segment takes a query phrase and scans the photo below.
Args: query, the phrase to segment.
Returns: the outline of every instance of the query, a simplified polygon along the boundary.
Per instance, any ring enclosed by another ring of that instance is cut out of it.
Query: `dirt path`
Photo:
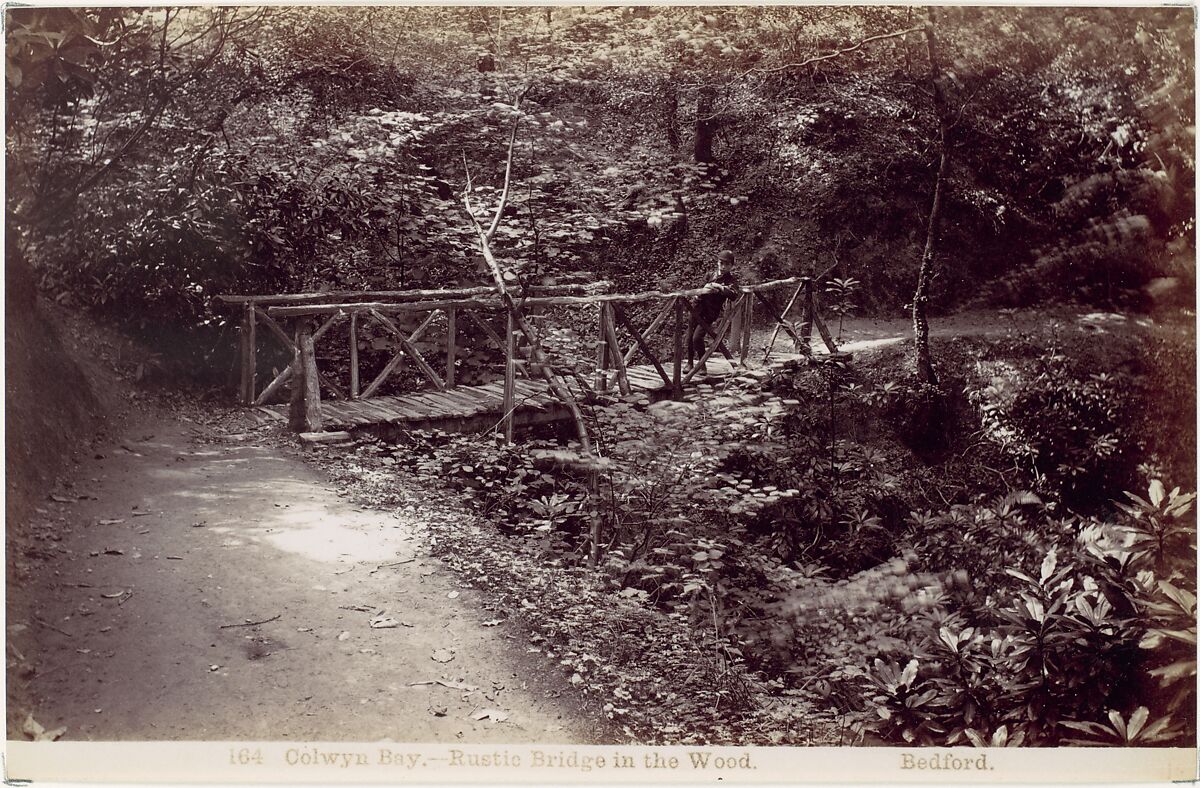
[[[79,466],[73,502],[49,501],[42,507],[41,557],[9,556],[9,737],[24,738],[17,726],[28,711],[47,729],[67,726],[63,739],[122,740],[198,739],[589,743],[597,734],[537,665],[522,663],[506,625],[484,625],[490,616],[471,591],[457,588],[453,575],[429,555],[421,524],[386,512],[364,510],[344,500],[301,461],[251,438],[220,442],[198,438],[184,422],[154,419],[135,430],[126,442]],[[395,627],[372,628],[376,615],[396,620]],[[471,716],[491,710],[496,714],[478,721]]]

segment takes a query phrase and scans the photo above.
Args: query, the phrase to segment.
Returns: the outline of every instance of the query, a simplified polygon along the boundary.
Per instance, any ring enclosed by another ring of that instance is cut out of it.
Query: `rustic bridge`
[[[289,420],[284,393],[301,369],[306,402],[324,428],[342,430],[385,424],[412,429],[475,430],[502,427],[510,439],[515,427],[566,419],[568,411],[543,377],[535,358],[549,364],[579,402],[602,403],[613,396],[643,393],[654,399],[681,397],[689,386],[738,374],[748,366],[811,353],[811,335],[814,325],[830,353],[838,350],[818,311],[816,282],[810,277],[795,277],[739,287],[706,339],[706,353],[686,367],[688,332],[696,317],[694,299],[709,288],[673,292],[611,293],[607,284],[543,286],[509,291],[527,320],[538,327],[534,335],[540,352],[531,352],[528,336],[515,329],[513,317],[493,287],[446,290],[370,291],[295,294],[217,296],[220,301],[241,310],[240,345],[241,401],[263,420]],[[775,329],[760,361],[750,358],[756,304]],[[325,359],[336,356],[345,372],[340,379],[318,363],[318,346],[324,341]],[[385,361],[363,385],[363,347]],[[774,353],[775,342],[780,330],[790,335],[796,353]],[[265,386],[258,386],[265,359],[272,354],[279,360]],[[594,333],[591,343],[560,327],[573,324]],[[786,317],[795,304],[803,310],[798,330]]]

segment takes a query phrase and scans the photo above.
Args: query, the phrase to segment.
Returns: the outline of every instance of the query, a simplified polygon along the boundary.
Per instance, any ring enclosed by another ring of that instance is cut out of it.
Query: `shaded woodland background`
[[[716,249],[734,250],[744,282],[824,271],[855,286],[829,298],[846,313],[899,318],[913,299],[940,159],[948,156],[929,298],[933,321],[963,306],[992,315],[986,331],[932,340],[940,384],[917,381],[903,347],[735,382],[719,396],[660,410],[623,402],[589,415],[609,459],[598,505],[579,476],[545,464],[552,440],[511,447],[459,436],[417,435],[317,461],[379,506],[419,489],[424,500],[463,500],[488,527],[441,532],[446,558],[515,611],[633,740],[658,742],[1008,744],[1181,744],[1195,739],[1195,291],[1193,10],[1173,8],[840,8],[765,7],[12,9],[6,13],[8,491],[35,489],[106,408],[58,345],[56,326],[81,313],[140,342],[129,376],[209,392],[208,408],[231,401],[237,329],[209,300],[214,294],[455,287],[489,281],[459,200],[470,176],[481,214],[496,204],[515,119],[514,193],[493,245],[513,280],[556,283],[611,278],[620,291],[696,286],[710,270]],[[586,508],[600,506],[609,540],[597,570],[580,564]],[[381,364],[391,353],[383,338],[363,349]]]
[[[7,132],[10,236],[35,270],[28,274],[53,299],[126,321],[177,358],[188,349],[211,354],[217,341],[207,298],[214,293],[448,286],[481,281],[481,265],[458,206],[468,161],[478,186],[498,186],[513,99],[520,90],[528,119],[517,139],[515,204],[498,243],[511,267],[531,280],[588,272],[634,288],[653,282],[693,284],[721,246],[736,250],[753,276],[768,277],[828,267],[865,282],[863,306],[884,313],[910,300],[939,153],[925,41],[920,33],[878,40],[822,60],[865,39],[917,27],[922,11],[914,8],[364,8],[13,10],[9,18]],[[934,307],[983,302],[1026,304],[1068,297],[1129,304],[1155,276],[1191,277],[1193,195],[1191,15],[1179,9],[949,9],[937,19],[943,89],[952,118],[951,159]]]

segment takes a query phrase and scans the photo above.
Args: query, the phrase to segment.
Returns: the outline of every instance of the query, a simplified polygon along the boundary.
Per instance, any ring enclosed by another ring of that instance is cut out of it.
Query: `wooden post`
[[[631,390],[623,357],[611,312],[611,304],[605,303],[603,309],[603,320],[605,336],[607,341],[610,356],[615,367],[619,391],[623,395],[629,395]]]
[[[511,444],[513,440],[513,419],[515,376],[515,366],[514,325],[511,311],[507,315],[505,351],[505,371],[502,408],[504,413],[503,421],[505,442]]]
[[[360,388],[358,351],[357,312],[351,312],[350,317],[349,342],[350,360],[350,386],[349,399],[354,400],[358,399]]]
[[[544,333],[542,329],[542,325],[539,321],[539,308],[535,305],[529,307],[526,313],[526,317],[536,329],[534,336],[534,341],[530,342],[530,347],[528,353],[524,355],[528,358],[530,373],[534,372],[532,366],[533,360],[539,356],[540,346],[541,339]]]
[[[745,298],[741,296],[732,305],[733,318],[730,325],[729,344],[734,353],[739,353],[742,344],[741,337],[741,333],[744,302]]]
[[[445,310],[447,321],[447,344],[445,380],[447,388],[454,387],[456,382],[456,372],[455,368],[456,360],[456,309],[452,307]]]
[[[238,357],[237,362],[239,382],[238,400],[243,404],[248,404],[247,396],[248,392],[247,348],[248,336],[248,326],[244,310],[238,329]]]
[[[590,533],[589,558],[588,567],[595,570],[600,558],[600,544],[603,526],[602,518],[597,506],[593,504],[590,515]],[[593,470],[589,472],[589,490],[593,501],[598,501],[600,496],[598,472]]]
[[[256,380],[257,370],[257,323],[256,310],[251,302],[247,315],[249,326],[248,357],[249,377],[249,401],[254,402],[257,386]]]
[[[673,393],[673,399],[681,399],[683,391],[682,384],[682,370],[684,347],[683,348],[684,338],[683,334],[684,328],[684,305],[680,297],[675,297],[674,302],[674,338],[673,381],[672,387]]]
[[[297,372],[294,376],[294,383],[289,418],[289,425],[292,430],[298,432],[318,432],[322,430],[322,420],[320,402],[320,383],[316,361],[311,322],[306,319],[301,321],[297,343],[297,355],[294,365]]]
[[[802,341],[798,351],[806,355],[812,355],[811,340],[813,326],[814,304],[813,290],[815,281],[809,280],[804,285],[804,305],[800,335]]]
[[[745,366],[749,355],[753,329],[753,320],[754,298],[751,294],[746,294],[743,310],[743,323],[741,340],[740,365]]]
[[[254,403],[256,396],[256,325],[255,306],[253,300],[245,303],[241,338],[242,346],[242,398],[243,404],[250,405]]]
[[[609,366],[609,358],[607,350],[607,339],[605,329],[606,306],[603,302],[598,305],[597,339],[598,349],[597,370],[595,380],[595,387],[598,392],[606,391],[608,387],[607,371]]]

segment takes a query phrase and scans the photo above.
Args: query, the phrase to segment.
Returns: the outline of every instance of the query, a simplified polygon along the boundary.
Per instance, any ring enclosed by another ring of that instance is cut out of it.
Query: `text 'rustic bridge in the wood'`
[[[567,411],[531,358],[542,359],[579,402],[605,403],[615,396],[643,393],[653,398],[680,397],[690,385],[736,375],[749,366],[811,354],[811,331],[815,325],[829,353],[838,351],[819,313],[814,279],[795,277],[733,288],[721,317],[706,331],[704,354],[690,360],[687,340],[698,320],[695,299],[713,286],[675,292],[611,293],[609,284],[537,286],[511,291],[525,319],[535,326],[536,354],[492,287],[446,290],[366,291],[271,295],[225,295],[216,299],[241,311],[240,344],[241,401],[263,420],[289,421],[288,388],[321,428],[342,430],[385,424],[406,428],[463,431],[502,428],[510,438],[515,427],[567,419]],[[775,327],[759,358],[751,358],[757,303],[760,326]],[[781,329],[791,337],[795,353],[775,353],[775,341]],[[797,304],[802,312],[798,327],[786,318]]]

